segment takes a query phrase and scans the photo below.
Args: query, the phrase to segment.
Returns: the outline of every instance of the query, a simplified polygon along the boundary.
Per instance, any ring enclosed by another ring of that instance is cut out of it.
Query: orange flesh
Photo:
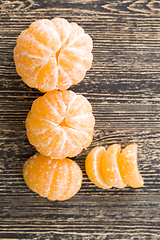
[[[106,151],[104,147],[96,147],[87,155],[85,163],[86,172],[90,180],[97,186],[101,188],[107,189],[112,187],[123,188],[127,185],[128,185],[134,188],[142,187],[144,182],[139,172],[137,162],[137,145],[135,144],[128,145],[127,147],[120,152],[121,148],[119,144],[112,144]]]
[[[109,147],[108,148],[105,152],[101,161],[101,165],[103,180],[104,178],[105,182],[113,187],[122,188],[124,188],[126,185],[123,181],[119,171],[118,159],[119,159],[121,149],[120,145],[116,144],[114,144]]]
[[[102,176],[101,169],[101,163],[103,156],[104,155],[106,150],[105,149],[104,147],[95,147],[95,148],[91,150],[89,154],[88,154],[85,162],[85,166],[86,172],[90,180],[97,186],[101,188],[107,189],[112,187],[110,186],[112,185],[107,184],[104,180]]]
[[[68,156],[73,157],[79,153],[85,148],[89,146],[92,140],[93,134],[93,130],[95,121],[92,112],[92,108],[90,104],[85,97],[81,95],[77,95],[71,91],[66,91],[62,92],[55,89],[54,91],[46,93],[44,96],[40,97],[34,101],[31,110],[28,114],[26,121],[27,135],[30,142],[32,144],[36,147],[37,151],[46,156],[50,156],[56,159],[62,159]]]
[[[123,149],[118,160],[119,167],[120,173],[124,182],[130,186],[134,188],[138,188],[143,186],[144,183],[142,178],[140,174],[138,169],[137,158],[137,145],[135,144],[131,144],[127,146],[127,147]]]
[[[44,19],[33,22],[27,30],[23,31],[17,39],[17,44],[14,50],[14,57],[16,68],[18,73],[22,78],[25,83],[31,87],[37,88],[43,92],[49,91],[56,89],[64,90],[68,88],[73,84],[80,82],[84,78],[86,71],[90,69],[92,62],[92,40],[89,35],[85,34],[83,29],[75,23],[69,23],[66,19],[56,18],[51,21]]]
[[[50,157],[43,156],[39,154],[36,154],[29,159],[25,164],[23,170],[23,176],[26,183],[29,188],[43,197],[47,197],[48,199],[53,201],[56,200],[66,200],[70,198],[76,194],[79,190],[81,186],[82,182],[82,172],[78,165],[73,161],[67,158],[60,160],[51,159]]]

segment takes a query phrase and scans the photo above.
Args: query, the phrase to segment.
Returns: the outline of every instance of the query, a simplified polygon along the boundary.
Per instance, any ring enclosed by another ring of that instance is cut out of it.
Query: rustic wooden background
[[[160,239],[160,129],[160,15],[160,0],[65,0],[50,0],[42,1],[38,0],[10,1],[2,0],[0,6],[0,134],[0,239],[55,240],[59,239],[66,240],[83,240],[134,239]],[[16,39],[22,30],[26,29],[34,20],[44,18],[51,19],[55,17],[62,17],[81,25],[92,38],[94,43],[93,53],[94,57],[92,68],[88,71],[84,81],[70,88],[77,93],[83,94],[91,102],[96,120],[94,139],[90,147],[75,158],[83,171],[84,177],[82,188],[76,196],[66,202],[52,202],[39,196],[28,189],[23,180],[22,169],[24,162],[35,153],[35,149],[29,143],[26,136],[24,121],[34,99],[43,94],[26,86],[16,72],[13,57],[13,49],[16,43]],[[122,190],[115,189],[107,190],[102,190],[93,185],[87,177],[84,170],[84,161],[87,154],[92,148],[99,145],[108,146],[114,143],[120,143],[123,147],[135,141],[138,145],[138,158],[139,168],[145,182],[144,187],[140,189],[133,189],[129,187]]]

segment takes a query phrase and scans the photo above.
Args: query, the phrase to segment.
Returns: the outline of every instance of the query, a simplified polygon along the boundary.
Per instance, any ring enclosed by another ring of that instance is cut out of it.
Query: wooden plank
[[[22,1],[4,1],[0,3],[0,119],[0,239],[30,239],[45,240],[58,239],[89,240],[96,239],[105,240],[112,239],[116,240],[121,239],[160,239],[160,178],[159,174],[160,164],[159,160],[160,154],[159,146],[160,142],[160,91],[159,75],[160,71],[160,36],[159,32],[160,22],[160,5],[158,1],[152,0],[143,1],[135,0],[126,1],[122,0],[105,1],[89,0],[61,0],[43,1],[24,0]],[[62,202],[52,202],[39,196],[28,189],[23,180],[22,171],[23,165],[28,158],[37,151],[29,144],[25,131],[25,120],[28,112],[34,100],[43,94],[26,86],[16,72],[13,57],[13,49],[16,44],[16,40],[21,31],[27,28],[34,20],[44,18],[51,19],[55,17],[63,17],[70,21],[74,21],[83,27],[92,38],[94,43],[93,53],[94,59],[92,67],[87,73],[84,81],[70,88],[77,93],[82,94],[91,102],[96,121],[93,141],[91,145],[74,159],[80,166],[83,172],[83,182],[82,187],[78,194],[69,200]],[[123,147],[135,141],[138,145],[138,160],[139,168],[145,182],[144,187],[140,189],[132,189],[128,187],[122,190],[117,189],[105,190],[96,187],[88,178],[85,172],[84,165],[85,157],[93,147],[102,145],[106,147],[114,143],[120,143]]]

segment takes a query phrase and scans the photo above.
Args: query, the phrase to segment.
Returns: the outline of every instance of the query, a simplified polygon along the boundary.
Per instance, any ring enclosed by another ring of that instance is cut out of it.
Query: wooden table
[[[0,154],[0,239],[55,240],[59,239],[66,240],[120,239],[160,239],[160,151],[160,31],[160,0],[127,0],[100,0],[60,0],[50,0],[42,1],[38,0],[8,1],[3,0],[0,5],[1,10],[0,17],[0,107],[1,114],[0,129]],[[30,145],[26,137],[24,121],[33,101],[43,93],[26,86],[16,72],[13,57],[13,49],[16,43],[16,39],[22,30],[26,29],[34,20],[44,18],[51,19],[55,17],[62,17],[81,25],[92,38],[94,43],[93,53],[94,59],[92,67],[87,73],[84,81],[70,88],[77,93],[83,94],[91,103],[96,121],[94,137],[93,141],[89,148],[73,159],[82,167],[84,177],[82,188],[76,196],[67,201],[61,202],[53,202],[39,196],[28,189],[22,177],[22,167],[26,160],[36,152],[34,147]],[[114,143],[120,143],[123,147],[134,142],[138,144],[138,160],[139,168],[145,182],[144,187],[139,189],[126,188],[122,190],[115,189],[107,190],[102,190],[89,181],[84,169],[84,161],[87,154],[93,147],[102,145],[107,147]]]

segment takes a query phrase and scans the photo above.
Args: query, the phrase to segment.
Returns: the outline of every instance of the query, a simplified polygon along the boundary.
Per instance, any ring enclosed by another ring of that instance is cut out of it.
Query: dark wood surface
[[[15,1],[11,0],[5,1],[0,2],[0,122],[0,239],[54,240],[59,239],[66,240],[119,239],[160,239],[160,118],[160,0],[155,0],[120,0],[65,0],[49,0],[43,1],[33,0]],[[61,202],[53,202],[41,197],[29,190],[24,182],[22,174],[22,167],[26,160],[36,152],[34,148],[29,143],[26,136],[24,121],[34,99],[41,95],[39,91],[26,86],[16,72],[13,57],[13,49],[16,43],[16,39],[22,30],[26,29],[34,20],[45,18],[51,19],[55,17],[62,17],[81,25],[92,38],[94,43],[93,53],[94,57],[92,68],[88,71],[84,81],[70,88],[77,93],[81,93],[89,100],[93,107],[93,113],[96,119],[94,138],[90,147],[73,159],[79,163],[84,176],[82,188],[76,196],[67,201]],[[123,147],[135,141],[138,145],[138,164],[145,183],[143,188],[135,189],[128,187],[122,190],[115,189],[107,190],[100,189],[90,182],[86,175],[84,168],[84,161],[87,154],[93,147],[102,145],[107,147],[113,143],[120,143]]]

